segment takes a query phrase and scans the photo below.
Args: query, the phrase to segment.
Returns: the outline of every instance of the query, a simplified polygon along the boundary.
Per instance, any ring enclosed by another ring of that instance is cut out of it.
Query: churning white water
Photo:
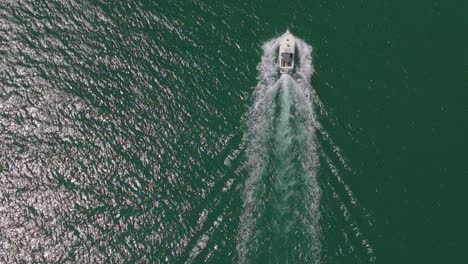
[[[318,125],[315,118],[314,107],[316,96],[310,85],[310,80],[314,71],[311,58],[312,47],[300,39],[296,40],[298,58],[295,72],[292,76],[288,75],[278,76],[277,59],[279,39],[273,39],[263,45],[263,55],[258,66],[258,83],[254,92],[254,102],[247,119],[247,127],[246,170],[248,174],[243,195],[243,212],[241,216],[238,250],[240,263],[254,263],[260,261],[272,263],[320,263],[320,242],[319,213],[320,191],[317,181],[318,158],[315,132]]]

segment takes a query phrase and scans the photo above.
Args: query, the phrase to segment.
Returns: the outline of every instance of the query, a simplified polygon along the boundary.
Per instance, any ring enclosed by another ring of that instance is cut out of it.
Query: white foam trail
[[[319,208],[320,192],[316,178],[318,162],[314,130],[318,127],[314,111],[314,101],[316,97],[310,85],[310,80],[314,71],[311,57],[312,47],[301,40],[297,39],[299,62],[293,79],[288,75],[283,75],[278,81],[277,55],[278,39],[274,39],[265,43],[262,47],[264,53],[258,66],[258,84],[254,92],[255,102],[252,107],[247,120],[248,131],[246,137],[248,141],[246,151],[247,159],[245,165],[249,175],[245,183],[244,199],[244,210],[240,219],[240,240],[238,245],[239,263],[249,263],[249,257],[257,250],[268,251],[272,249],[271,240],[282,239],[279,236],[263,240],[261,233],[275,232],[274,226],[262,226],[258,221],[272,210],[277,210],[278,214],[271,216],[273,222],[286,232],[300,233],[300,237],[309,236],[308,241],[302,245],[303,255],[312,254],[312,256],[286,256],[286,261],[305,260],[309,263],[319,263],[320,259],[319,222]],[[291,201],[299,203],[303,207],[292,212],[283,209],[289,209]],[[271,160],[272,150],[275,157],[280,159],[276,165]],[[272,261],[281,262],[285,260],[272,257]],[[280,109],[279,116],[275,117],[275,112]],[[282,92],[277,103],[279,92]],[[283,215],[290,212],[293,215]],[[295,223],[293,227],[287,224]],[[298,193],[302,197],[295,197]],[[303,175],[299,179],[297,175]],[[293,222],[287,218],[293,218]]]
[[[243,210],[240,220],[238,251],[240,263],[255,263],[260,260],[271,263],[320,263],[321,251],[320,237],[322,233],[320,229],[320,216],[319,209],[321,193],[317,179],[319,155],[323,158],[324,166],[329,168],[334,181],[322,186],[330,191],[324,199],[331,195],[338,205],[341,214],[348,226],[343,228],[343,236],[354,237],[366,252],[370,261],[375,261],[374,250],[365,233],[373,223],[367,222],[368,227],[361,226],[362,222],[354,214],[372,220],[361,206],[351,188],[340,174],[342,169],[347,173],[354,172],[339,148],[318,121],[315,109],[322,118],[329,118],[327,111],[316,95],[310,84],[314,69],[312,63],[312,47],[300,39],[296,39],[297,57],[296,71],[292,76],[282,75],[279,79],[277,64],[278,38],[265,43],[262,47],[264,53],[258,66],[258,84],[254,91],[254,102],[247,117],[246,123],[248,130],[244,137],[246,158],[245,167],[248,174],[243,195]],[[317,131],[320,141],[315,137]],[[352,243],[346,239],[345,243]],[[357,246],[350,244],[350,248]],[[326,258],[326,252],[322,257]],[[328,212],[324,211],[326,217]]]

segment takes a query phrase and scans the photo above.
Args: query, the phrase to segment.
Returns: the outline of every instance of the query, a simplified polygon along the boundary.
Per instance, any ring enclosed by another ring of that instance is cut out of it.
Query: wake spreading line
[[[345,238],[343,242],[353,253],[356,246],[366,252],[368,260],[375,261],[374,250],[365,233],[372,224],[371,220],[362,226],[358,218],[370,219],[351,189],[340,174],[341,169],[346,174],[354,173],[341,151],[318,121],[316,111],[326,118],[328,113],[310,84],[314,69],[312,63],[312,47],[300,39],[296,39],[296,71],[291,75],[278,75],[277,54],[279,46],[279,38],[267,42],[262,46],[263,54],[257,68],[258,72],[257,83],[254,92],[254,102],[245,120],[247,131],[244,136],[246,160],[243,167],[247,176],[244,186],[243,199],[243,210],[240,218],[238,251],[239,263],[319,263],[335,253],[329,248],[322,252],[323,235],[330,233],[329,224],[338,223],[333,219],[341,214],[346,223],[345,227],[336,226],[336,230]],[[329,178],[320,184],[328,193],[322,193],[318,180],[319,160],[322,160],[324,167],[319,171],[329,174]],[[325,204],[321,205],[320,200],[338,203],[338,211]],[[321,230],[321,220],[330,221],[325,229]],[[352,243],[350,237],[356,238],[358,245]],[[341,247],[336,254],[341,255]]]

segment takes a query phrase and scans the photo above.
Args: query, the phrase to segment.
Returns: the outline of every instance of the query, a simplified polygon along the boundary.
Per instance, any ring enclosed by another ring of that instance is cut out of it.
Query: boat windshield
[[[294,54],[292,53],[281,53],[281,67],[292,67],[293,62],[294,58]]]

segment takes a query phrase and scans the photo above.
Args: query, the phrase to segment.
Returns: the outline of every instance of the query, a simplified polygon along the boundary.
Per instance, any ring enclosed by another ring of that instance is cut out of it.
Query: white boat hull
[[[287,74],[292,74],[294,68],[295,46],[295,38],[288,30],[280,37],[279,50],[278,59],[279,69],[280,73]]]

